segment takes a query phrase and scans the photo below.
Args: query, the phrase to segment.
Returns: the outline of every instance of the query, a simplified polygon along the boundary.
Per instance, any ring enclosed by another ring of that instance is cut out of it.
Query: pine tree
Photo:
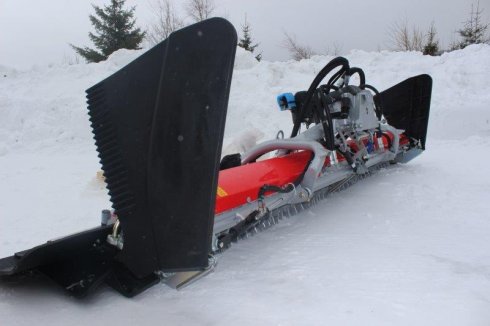
[[[127,10],[123,9],[126,0],[111,0],[111,3],[103,8],[92,5],[95,11],[95,15],[89,15],[90,20],[95,29],[96,33],[89,32],[89,37],[99,51],[86,47],[82,48],[71,45],[74,50],[80,55],[85,58],[87,62],[99,62],[107,59],[107,57],[115,51],[123,48],[128,49],[140,49],[140,45],[145,36],[145,32],[142,32],[140,28],[135,28],[135,21],[134,16],[135,6]]]
[[[245,16],[245,21],[243,25],[242,26],[242,30],[243,36],[239,41],[238,46],[252,53],[254,53],[255,49],[260,45],[257,43],[253,45],[253,43],[251,33],[251,28]],[[255,56],[256,61],[261,61],[262,57],[262,53],[260,53]]]
[[[477,2],[476,11],[474,8],[472,3],[470,17],[464,24],[463,28],[456,32],[462,37],[462,41],[458,45],[459,48],[462,49],[471,44],[476,44],[485,43],[489,42],[489,38],[486,37],[486,32],[488,28],[489,24],[483,24],[482,17],[483,9],[480,9],[479,2]]]
[[[436,56],[439,51],[439,42],[436,38],[437,31],[434,25],[434,23],[432,23],[427,33],[427,40],[424,46],[423,50],[423,54],[425,55],[429,55],[434,56],[435,54]]]

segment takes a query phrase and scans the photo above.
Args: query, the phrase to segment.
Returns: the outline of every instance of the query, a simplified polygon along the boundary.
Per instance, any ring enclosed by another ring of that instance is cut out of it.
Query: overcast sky
[[[317,52],[324,52],[336,47],[345,53],[352,49],[376,50],[390,48],[388,28],[395,22],[407,20],[409,23],[426,29],[434,20],[442,45],[446,46],[456,39],[455,31],[468,16],[473,0],[343,0],[215,0],[217,8],[216,15],[227,17],[238,30],[246,15],[251,26],[254,39],[260,42],[259,49],[266,60],[283,60],[288,58],[288,54],[281,46],[284,31],[294,34],[300,42],[309,45]],[[22,68],[27,68],[35,64],[40,65],[63,62],[75,56],[68,43],[79,45],[90,45],[87,34],[91,27],[88,16],[93,10],[90,4],[102,5],[110,0],[0,0],[0,65]],[[136,5],[137,24],[144,28],[152,22],[152,13],[146,0],[128,0],[127,5]],[[486,22],[490,22],[490,0],[480,0],[480,7],[485,9],[484,18]],[[175,7],[181,8],[184,0],[174,0]]]

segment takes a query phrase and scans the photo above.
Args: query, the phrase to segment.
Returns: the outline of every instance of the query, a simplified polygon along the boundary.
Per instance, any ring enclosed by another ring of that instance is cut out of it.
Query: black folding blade
[[[207,267],[211,243],[219,163],[237,40],[236,31],[230,23],[220,18],[213,18],[175,32],[168,38],[111,76],[87,90],[88,108],[97,148],[109,191],[110,198],[121,225],[119,232],[123,238],[122,250],[105,243],[112,226],[104,226],[62,238],[0,260],[0,276],[9,277],[33,270],[42,272],[76,296],[84,296],[104,281],[124,295],[133,296],[159,281],[155,271],[177,271],[200,270]]]
[[[432,79],[429,75],[423,74],[408,79],[380,93],[380,98],[376,97],[376,100],[380,100],[383,108],[383,113],[388,123],[396,128],[405,130],[405,134],[409,137],[420,141],[423,150],[425,147],[426,138],[429,116],[432,86]]]
[[[87,91],[89,110],[97,146],[112,202],[121,223],[124,236],[124,248],[116,258],[138,277],[143,277],[157,270],[173,271],[199,269],[207,266],[212,234],[219,162],[237,39],[236,32],[232,25],[224,19],[214,18],[176,31],[167,39],[116,73]]]

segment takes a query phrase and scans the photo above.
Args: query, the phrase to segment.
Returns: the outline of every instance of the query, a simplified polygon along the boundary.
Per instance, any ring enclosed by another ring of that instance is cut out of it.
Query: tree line
[[[164,40],[173,32],[186,26],[213,17],[216,7],[213,0],[187,0],[184,4],[184,9],[190,19],[186,21],[180,17],[170,0],[152,0],[151,5],[154,16],[154,21],[145,31],[136,26],[136,20],[134,16],[135,7],[125,8],[125,0],[110,0],[109,4],[103,7],[92,5],[95,13],[89,16],[90,21],[94,28],[95,32],[89,32],[89,37],[95,48],[77,46],[70,44],[77,54],[84,58],[88,62],[99,62],[107,59],[110,54],[120,49],[141,49],[141,44],[146,39],[150,45],[155,45]],[[245,16],[245,20],[242,26],[242,35],[237,45],[252,53],[254,53],[259,44],[253,42],[250,25]],[[254,57],[260,62],[263,53],[257,53]]]
[[[407,19],[401,23],[395,23],[391,28],[391,40],[394,46],[395,50],[406,51],[419,51],[426,55],[437,55],[446,51],[451,51],[464,48],[472,44],[489,43],[490,39],[487,34],[489,24],[483,22],[483,8],[480,8],[479,2],[472,4],[469,16],[466,21],[463,22],[463,26],[456,30],[459,41],[453,41],[446,50],[443,50],[437,37],[437,30],[433,21],[425,34],[418,28],[414,25],[410,30]]]
[[[490,38],[487,34],[489,24],[484,22],[483,17],[484,9],[480,7],[479,0],[475,4],[471,4],[469,16],[456,31],[459,40],[452,42],[447,49],[443,49],[438,38],[435,23],[433,21],[425,32],[415,26],[410,28],[407,20],[394,23],[389,29],[389,35],[392,50],[399,51],[418,51],[431,56],[439,55],[444,52],[462,49],[472,44],[490,43]],[[284,38],[283,45],[289,52],[292,58],[296,60],[307,59],[316,54],[310,46],[299,43],[294,36],[284,31]],[[334,44],[333,52],[334,56],[339,54],[339,46]]]
[[[125,0],[107,0],[111,1],[105,6],[101,7],[93,5],[94,13],[88,17],[95,31],[88,34],[95,48],[72,46],[75,51],[88,62],[99,62],[107,59],[110,54],[119,49],[140,49],[142,43],[145,39],[151,45],[155,45],[168,37],[171,33],[192,23],[199,22],[214,16],[216,9],[215,0],[187,0],[183,2],[183,10],[187,15],[186,19],[182,18],[170,0],[152,0],[151,5],[154,16],[154,21],[145,31],[136,25],[136,20],[134,16],[135,7],[125,8]],[[443,52],[437,35],[437,31],[434,21],[425,32],[414,26],[410,28],[407,20],[395,23],[390,28],[390,41],[394,50],[403,51],[419,51],[426,55],[437,55]],[[446,51],[462,49],[471,44],[490,43],[490,38],[487,34],[489,24],[483,21],[483,10],[478,2],[471,5],[469,16],[456,31],[459,40],[452,43]],[[282,45],[289,53],[292,59],[297,60],[307,59],[316,54],[312,48],[297,41],[296,36],[285,31]],[[252,35],[252,28],[245,15],[244,22],[241,26],[241,36],[237,45],[247,51],[253,53],[259,62],[262,58],[262,52],[256,53],[259,43],[254,42]],[[333,47],[333,54],[338,55],[342,46],[335,43]]]

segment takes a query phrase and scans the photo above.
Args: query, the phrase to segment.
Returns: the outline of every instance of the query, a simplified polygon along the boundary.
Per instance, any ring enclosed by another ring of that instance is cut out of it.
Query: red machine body
[[[240,166],[220,171],[218,185],[215,210],[215,215],[222,213],[240,206],[257,199],[259,190],[264,184],[268,184],[278,186],[284,186],[295,181],[305,170],[313,154],[308,151],[298,151],[281,157],[277,157]],[[388,150],[394,140],[394,135],[390,132],[384,132],[373,142],[374,150],[380,152]],[[344,162],[345,158],[340,153],[336,152],[337,162],[332,163],[328,156],[325,161],[325,167]],[[353,152],[358,152],[358,147],[355,141],[351,140],[347,142]],[[408,145],[409,140],[403,133],[400,137],[400,146]],[[360,139],[366,146],[368,142],[368,137],[364,137]]]

